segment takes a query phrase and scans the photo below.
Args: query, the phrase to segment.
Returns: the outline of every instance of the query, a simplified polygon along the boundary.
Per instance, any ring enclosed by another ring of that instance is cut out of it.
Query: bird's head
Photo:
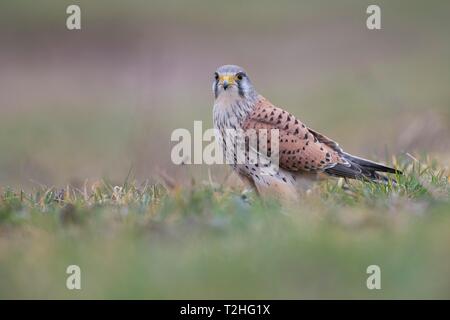
[[[250,99],[256,97],[257,94],[247,74],[244,69],[238,66],[234,65],[225,65],[218,68],[214,74],[213,85],[213,90],[216,100],[220,98],[225,100],[232,99]]]

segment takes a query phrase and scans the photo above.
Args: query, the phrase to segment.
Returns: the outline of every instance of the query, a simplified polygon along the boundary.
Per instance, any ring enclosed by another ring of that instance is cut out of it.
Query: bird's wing
[[[346,167],[350,167],[349,162],[340,155],[342,151],[336,143],[330,139],[307,128],[301,121],[297,119],[291,114],[273,105],[261,96],[253,112],[246,120],[243,125],[243,129],[247,131],[251,129],[258,131],[260,129],[279,129],[279,164],[281,168],[294,171],[322,171],[329,168],[332,168],[339,164]],[[267,145],[270,146],[270,132],[268,138]]]
[[[311,129],[312,128],[307,128],[310,133],[321,143],[322,143],[326,145],[335,151],[339,153],[338,154],[342,155],[344,152],[337,142],[320,133],[316,131]]]

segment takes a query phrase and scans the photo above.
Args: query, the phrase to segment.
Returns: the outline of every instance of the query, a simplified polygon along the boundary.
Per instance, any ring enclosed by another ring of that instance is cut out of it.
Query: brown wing
[[[335,151],[339,153],[338,154],[342,155],[343,151],[341,147],[340,147],[338,143],[327,137],[318,132],[311,129],[312,128],[307,128],[310,133],[320,142],[326,145]]]
[[[342,157],[338,151],[338,145],[334,146],[331,140],[307,128],[302,122],[297,119],[291,114],[281,109],[274,106],[264,98],[260,97],[253,112],[243,124],[243,130],[255,129],[257,131],[260,129],[278,129],[280,138],[279,145],[280,167],[288,170],[321,171],[333,167],[337,164],[343,164],[348,165],[348,162]],[[270,133],[268,136],[268,147],[270,144]],[[331,142],[326,141],[325,138],[329,140]]]

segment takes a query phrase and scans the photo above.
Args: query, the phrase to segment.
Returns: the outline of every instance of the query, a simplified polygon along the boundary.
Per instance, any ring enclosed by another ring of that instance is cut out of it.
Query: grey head
[[[249,77],[244,69],[236,65],[224,65],[219,67],[214,74],[213,85],[213,91],[216,99],[223,95],[235,96],[236,98],[249,99],[253,99],[258,95],[252,84]]]

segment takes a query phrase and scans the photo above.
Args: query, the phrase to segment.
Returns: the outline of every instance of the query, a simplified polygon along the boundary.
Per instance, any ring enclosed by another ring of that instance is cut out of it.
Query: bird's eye
[[[218,80],[219,78],[219,74],[216,72],[214,75],[215,80]]]
[[[238,80],[242,80],[245,76],[245,73],[241,72],[237,73],[236,77]]]

